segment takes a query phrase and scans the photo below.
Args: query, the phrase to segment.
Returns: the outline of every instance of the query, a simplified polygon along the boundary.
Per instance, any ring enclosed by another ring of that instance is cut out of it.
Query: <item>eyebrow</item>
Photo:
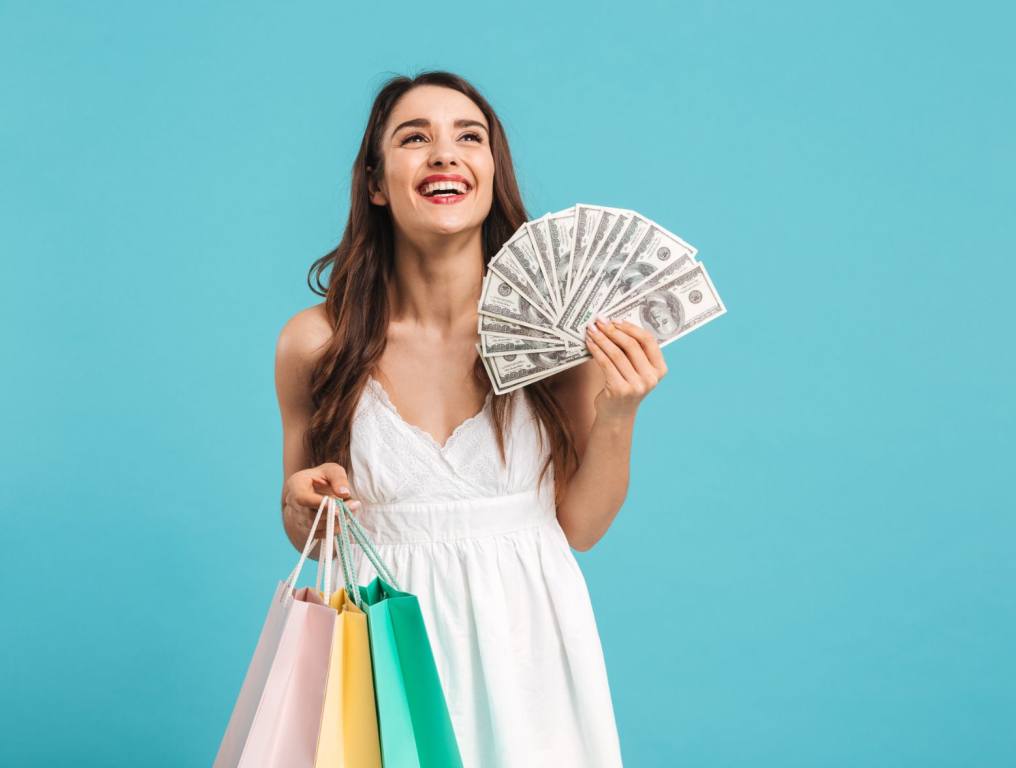
[[[396,134],[401,129],[407,127],[430,127],[431,123],[427,118],[414,118],[401,123],[393,130],[392,135]],[[454,127],[458,128],[474,126],[482,128],[489,133],[489,130],[483,122],[471,119],[460,118],[454,121]]]

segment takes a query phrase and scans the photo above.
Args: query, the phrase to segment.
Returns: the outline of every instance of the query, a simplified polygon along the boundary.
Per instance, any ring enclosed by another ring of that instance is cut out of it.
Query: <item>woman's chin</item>
[[[450,236],[477,229],[482,226],[482,221],[474,221],[471,217],[459,212],[445,211],[426,217],[420,223],[420,230],[430,234],[442,236]]]
[[[447,237],[457,235],[477,229],[480,225],[473,225],[469,222],[460,224],[448,224],[444,226],[430,226],[430,233],[437,236]]]

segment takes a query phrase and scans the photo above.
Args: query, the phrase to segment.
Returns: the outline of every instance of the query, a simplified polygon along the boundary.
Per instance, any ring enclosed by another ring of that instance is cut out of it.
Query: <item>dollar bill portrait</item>
[[[657,291],[647,295],[640,309],[639,315],[643,325],[654,333],[658,341],[666,340],[676,335],[684,323],[684,309],[678,298],[671,293],[663,291]]]
[[[656,272],[656,268],[650,264],[643,262],[633,262],[623,269],[621,275],[618,279],[619,294],[623,296],[628,293],[640,283]]]
[[[603,270],[605,277],[604,281],[608,286],[612,283],[617,272],[621,270],[630,254],[626,251],[619,249],[612,254],[605,264]]]

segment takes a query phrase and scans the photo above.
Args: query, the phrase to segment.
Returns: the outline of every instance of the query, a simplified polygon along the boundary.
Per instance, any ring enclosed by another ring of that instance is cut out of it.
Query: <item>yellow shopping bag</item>
[[[327,676],[314,768],[382,768],[381,756],[368,627],[366,614],[348,597],[347,588],[353,588],[349,564],[343,560],[342,566],[347,589],[338,589],[328,597],[328,603],[336,612]],[[335,541],[333,536],[329,536],[325,554],[326,596],[330,583],[332,552]],[[334,501],[329,506],[329,524],[334,513]]]

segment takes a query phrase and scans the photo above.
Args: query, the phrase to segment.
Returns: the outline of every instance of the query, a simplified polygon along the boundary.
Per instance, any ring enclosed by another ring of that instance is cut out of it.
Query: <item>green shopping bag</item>
[[[337,516],[340,523],[340,556],[347,584],[352,585],[348,538],[351,533],[379,574],[368,586],[354,586],[354,600],[367,616],[383,768],[463,768],[461,757],[418,600],[415,595],[400,590],[388,567],[381,559],[360,525],[341,499],[336,499],[341,510]]]

